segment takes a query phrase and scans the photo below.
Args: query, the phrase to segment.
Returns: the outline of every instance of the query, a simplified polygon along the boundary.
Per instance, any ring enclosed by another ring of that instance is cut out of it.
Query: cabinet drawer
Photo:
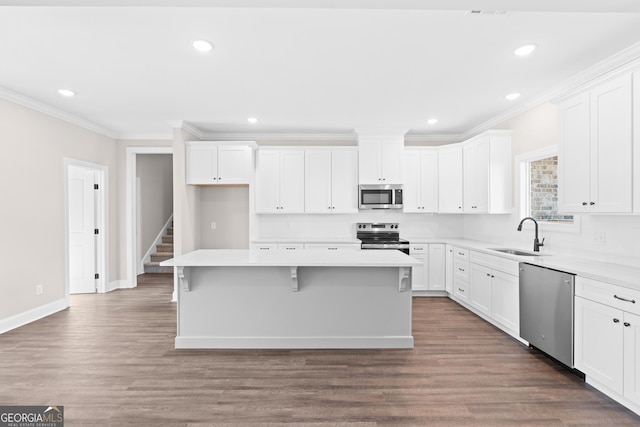
[[[287,244],[278,244],[278,250],[285,251],[290,251],[303,250],[304,248],[304,244],[300,243],[289,243]]]
[[[424,244],[419,244],[413,245],[415,244],[410,244],[410,253],[411,255],[415,255],[426,254],[428,251],[428,245]]]
[[[578,276],[575,280],[575,295],[603,304],[635,314],[640,316],[640,291],[635,290],[608,283],[582,277]]]
[[[458,278],[454,278],[454,295],[461,300],[466,301],[464,302],[469,302],[469,284],[465,281]]]
[[[469,279],[469,263],[464,261],[455,260],[454,263],[454,276],[456,279],[460,279],[466,281],[470,280]]]
[[[252,244],[251,247],[252,250],[263,251],[274,251],[278,249],[278,245],[274,243],[266,243],[264,244]]]
[[[483,265],[493,269],[501,271],[505,273],[517,276],[519,275],[519,262],[509,259],[476,251],[470,251],[470,260],[471,262]]]
[[[337,251],[355,251],[360,250],[361,245],[357,244],[320,244],[308,243],[304,245],[306,250],[314,250]]]
[[[469,259],[469,250],[465,248],[455,247],[454,248],[454,256],[456,259],[468,261]]]

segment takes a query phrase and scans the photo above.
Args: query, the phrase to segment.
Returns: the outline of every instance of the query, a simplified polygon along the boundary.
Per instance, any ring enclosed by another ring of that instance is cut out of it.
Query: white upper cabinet
[[[512,200],[511,195],[512,179],[511,136],[509,131],[488,131],[468,141],[463,144],[463,169],[464,183],[463,212],[468,213],[507,213],[511,211]]]
[[[624,75],[595,87],[588,92],[578,95],[559,104],[559,136],[558,175],[559,210],[563,212],[590,213],[631,213],[633,209],[633,161],[632,108],[632,75]]]
[[[402,155],[404,148],[404,143],[403,139],[379,139],[361,138],[359,142],[359,184],[403,184],[402,163]]]
[[[194,185],[239,184],[249,184],[251,179],[252,162],[251,153],[251,146],[240,143],[197,141],[186,141],[186,183]]]
[[[304,150],[282,150],[260,149],[257,156],[256,167],[255,213],[300,213],[304,212],[305,189]]]
[[[405,176],[403,198],[404,212],[416,212],[420,213],[427,212],[432,213],[438,211],[438,152],[436,148],[406,148],[404,154]]]
[[[441,147],[438,151],[438,203],[439,207],[438,211],[441,213],[463,213],[463,158],[462,147],[459,143],[454,145]]]
[[[305,213],[358,213],[358,152],[355,147],[342,149],[309,149],[305,151]]]

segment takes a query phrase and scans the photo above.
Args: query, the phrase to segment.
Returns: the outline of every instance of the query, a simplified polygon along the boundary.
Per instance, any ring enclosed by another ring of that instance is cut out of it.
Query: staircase
[[[144,273],[173,273],[173,267],[160,266],[159,263],[168,259],[173,258],[173,221],[170,227],[167,228],[165,235],[162,236],[162,243],[156,245],[156,252],[152,254],[150,261],[144,264]]]

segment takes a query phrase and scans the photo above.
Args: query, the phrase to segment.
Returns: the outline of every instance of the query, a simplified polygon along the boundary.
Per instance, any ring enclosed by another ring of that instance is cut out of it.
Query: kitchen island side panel
[[[399,292],[399,267],[297,267],[298,291],[292,291],[291,268],[278,266],[228,267],[189,267],[190,292],[180,288],[178,298],[178,334],[176,338],[176,348],[412,348],[411,323],[411,289]]]

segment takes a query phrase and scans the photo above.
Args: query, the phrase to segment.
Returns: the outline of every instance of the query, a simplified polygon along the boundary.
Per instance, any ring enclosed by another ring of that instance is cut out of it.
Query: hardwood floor
[[[640,426],[640,418],[595,390],[541,354],[533,352],[446,298],[414,298],[414,350],[174,350],[176,316],[174,303],[169,302],[172,288],[170,275],[164,279],[147,280],[137,288],[100,295],[73,295],[72,308],[0,336],[0,405],[64,405],[66,426],[127,425],[154,426],[237,426],[241,425],[352,426],[575,426],[579,425]]]

